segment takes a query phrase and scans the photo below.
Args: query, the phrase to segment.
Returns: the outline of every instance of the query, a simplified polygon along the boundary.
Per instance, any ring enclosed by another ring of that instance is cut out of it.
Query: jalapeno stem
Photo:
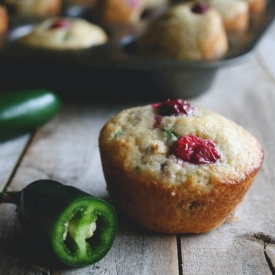
[[[0,195],[0,203],[12,203],[18,205],[20,203],[21,191],[12,191],[8,192],[1,192]]]

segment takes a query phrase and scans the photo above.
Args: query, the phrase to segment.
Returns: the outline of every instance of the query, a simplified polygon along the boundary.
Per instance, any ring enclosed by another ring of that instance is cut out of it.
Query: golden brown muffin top
[[[217,9],[223,18],[228,19],[235,18],[236,16],[237,15],[241,13],[247,13],[249,8],[247,3],[245,1],[241,0],[229,0],[231,1],[225,0],[205,0],[205,2],[209,4],[212,8]]]
[[[84,19],[78,18],[62,18],[56,17],[54,18],[46,19],[34,27],[34,28],[30,33],[25,36],[21,38],[20,42],[30,46],[42,48],[54,49],[58,50],[67,49],[76,49],[85,48],[93,46],[102,44],[107,42],[107,35],[103,29],[99,26],[92,24]]]
[[[150,51],[161,57],[169,57],[179,59],[192,59],[196,60],[201,59],[209,59],[221,57],[228,49],[228,43],[220,13],[209,6],[204,12],[194,12],[193,7],[198,4],[195,0],[190,2],[176,5],[170,8],[151,22],[150,22],[141,35],[139,41],[140,51],[143,52]],[[211,54],[209,54],[209,48],[211,48]]]
[[[263,152],[261,146],[254,136],[249,133],[243,128],[232,121],[214,112],[200,108],[194,108],[194,113],[191,115],[181,115],[159,116],[158,109],[150,105],[132,108],[123,111],[109,120],[103,128],[101,132],[99,142],[104,151],[108,153],[114,166],[122,167],[127,173],[140,173],[140,177],[144,176],[165,185],[177,185],[189,182],[196,185],[200,189],[205,191],[210,190],[214,187],[215,182],[233,183],[239,182],[261,166],[263,159]],[[213,141],[220,155],[220,159],[216,162],[211,164],[195,164],[183,161],[176,157],[171,150],[176,138],[187,135],[194,135],[203,139]]]

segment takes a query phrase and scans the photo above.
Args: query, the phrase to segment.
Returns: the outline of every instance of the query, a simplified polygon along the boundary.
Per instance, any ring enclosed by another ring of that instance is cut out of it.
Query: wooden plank
[[[275,273],[275,244],[273,239],[273,243],[269,244],[266,245],[266,254],[270,262],[271,267],[269,268],[274,271],[272,272]]]
[[[18,161],[31,135],[27,134],[26,135],[16,138],[5,141],[0,142],[0,190],[4,190],[3,189],[10,177],[14,169],[14,168]]]
[[[237,237],[233,232],[227,232],[223,229],[203,235],[197,236],[188,236],[183,238],[183,241],[185,253],[183,253],[183,274],[228,274],[272,274],[265,259],[262,245],[257,242],[253,242],[245,238]],[[200,247],[200,249],[193,249],[196,248]]]
[[[24,265],[24,257],[18,257],[17,250],[18,252],[18,247],[22,252],[24,249],[23,256],[28,250],[28,246],[22,247],[21,239],[22,231],[17,222],[16,211],[15,205],[7,204],[0,204],[0,230],[1,234],[0,241],[0,262],[1,260],[0,274],[13,274],[24,275],[24,269],[20,268]]]
[[[109,200],[103,175],[100,161],[97,141],[100,129],[108,118],[122,108],[122,106],[113,107],[107,106],[65,106],[61,113],[57,117],[38,132],[30,144],[10,186],[14,190],[20,190],[27,184],[37,179],[48,178],[60,181],[66,184],[73,185],[92,193],[104,199]],[[13,257],[12,252],[8,259],[8,268],[14,265],[13,272],[3,273],[8,270],[5,261],[0,267],[0,274],[19,274],[24,270],[25,274],[44,274],[42,270],[49,271],[53,274],[135,274],[169,274],[174,275],[178,274],[177,242],[175,236],[164,236],[150,233],[141,229],[125,219],[120,217],[120,225],[114,245],[108,255],[101,261],[91,266],[77,269],[56,267],[40,260],[38,256],[31,252],[25,256],[23,251],[17,253],[17,257]],[[0,224],[5,224],[8,219],[8,224],[0,229],[12,239],[9,232],[19,227],[13,213],[9,214],[5,212],[7,217],[3,220],[0,216]],[[5,249],[0,251],[0,259],[4,257]],[[26,242],[23,232],[21,234],[21,242]]]
[[[213,89],[201,97],[192,101],[194,104],[214,110],[239,123],[256,136],[262,144],[265,152],[265,162],[254,183],[236,212],[236,219],[229,221],[218,229],[207,234],[198,235],[182,236],[181,241],[183,274],[273,274],[264,254],[265,244],[254,237],[258,235],[268,236],[275,240],[275,232],[274,228],[275,220],[275,203],[274,199],[275,193],[275,176],[273,166],[275,159],[275,146],[274,142],[275,126],[273,122],[275,116],[274,103],[275,105],[274,85],[259,64],[255,58],[252,61],[236,66],[223,69],[219,72]]]

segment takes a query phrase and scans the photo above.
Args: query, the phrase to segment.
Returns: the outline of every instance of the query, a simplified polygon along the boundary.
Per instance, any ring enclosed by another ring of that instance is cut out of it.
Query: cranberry
[[[59,19],[55,21],[54,21],[52,25],[51,24],[50,29],[65,28],[67,28],[70,24],[70,22],[68,20],[64,19]]]
[[[166,101],[158,103],[152,105],[153,107],[159,109],[159,114],[163,116],[167,116],[174,115],[178,116],[179,115],[192,115],[194,111],[194,108],[186,101],[182,99],[178,99],[170,100],[172,99],[167,99]]]
[[[196,13],[201,14],[205,13],[209,8],[207,4],[202,2],[199,2],[197,3],[193,6],[191,10],[192,10],[192,12]]]
[[[180,138],[175,142],[172,148],[172,152],[176,155],[176,157],[183,160],[184,161],[189,162],[195,164],[208,164],[218,162],[216,161],[220,159],[220,155],[213,141],[209,140],[205,140],[201,138],[197,137],[193,135],[188,135]]]

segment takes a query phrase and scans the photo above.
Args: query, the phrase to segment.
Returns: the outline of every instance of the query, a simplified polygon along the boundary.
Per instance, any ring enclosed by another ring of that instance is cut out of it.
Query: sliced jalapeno
[[[41,238],[46,234],[49,240],[49,244],[59,259],[66,264],[72,266],[83,266],[95,263],[103,258],[109,251],[113,243],[117,227],[117,218],[115,210],[109,203],[79,189],[72,186],[65,185],[55,181],[49,180],[39,180],[30,184],[20,192],[6,192],[0,193],[0,202],[9,202],[17,204],[18,217],[22,227],[31,232],[41,234]]]

